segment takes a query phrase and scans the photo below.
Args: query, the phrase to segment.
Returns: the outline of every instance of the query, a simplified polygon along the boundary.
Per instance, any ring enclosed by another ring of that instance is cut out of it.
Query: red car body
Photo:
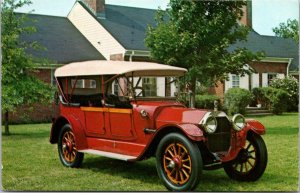
[[[236,160],[243,160],[248,157],[242,156],[240,152],[246,152],[246,148],[247,136],[252,135],[259,136],[265,134],[265,127],[257,121],[253,120],[247,120],[239,130],[234,129],[234,124],[224,112],[209,110],[189,108],[173,99],[166,98],[162,97],[158,98],[141,98],[135,97],[128,99],[126,107],[117,107],[113,105],[106,104],[107,96],[104,89],[104,85],[120,75],[130,74],[130,71],[119,74],[113,74],[109,81],[105,80],[106,74],[99,74],[99,81],[102,88],[99,99],[100,105],[83,104],[72,103],[71,101],[75,86],[71,89],[67,86],[72,87],[72,83],[68,83],[68,77],[76,78],[75,85],[79,76],[87,76],[85,73],[72,75],[71,68],[61,74],[66,73],[66,76],[57,76],[57,82],[60,92],[60,115],[53,119],[50,138],[52,144],[59,143],[60,138],[62,141],[58,151],[62,154],[61,158],[64,165],[73,167],[71,162],[73,155],[76,160],[77,153],[90,153],[117,159],[129,161],[136,161],[146,159],[152,156],[158,155],[157,148],[164,137],[173,133],[177,133],[186,138],[189,143],[196,144],[199,148],[202,158],[201,162],[204,169],[210,169],[219,168]],[[189,185],[189,181],[192,180],[192,170],[187,174],[188,169],[181,169],[183,165],[183,160],[179,160],[174,154],[171,161],[163,164],[165,168],[160,176],[165,174],[170,177],[164,183],[168,189],[175,190],[190,190],[194,188],[196,183]],[[214,133],[208,133],[203,122],[208,117],[214,117],[217,125],[215,129]],[[70,125],[71,134],[75,136],[68,141],[61,138],[69,136],[61,134],[61,130],[66,125]],[[186,177],[172,177],[167,167],[177,171],[176,175],[186,175]],[[114,65],[115,63],[111,61],[107,62],[94,61],[94,63],[103,63],[106,65]],[[176,67],[170,67],[167,74],[173,70],[178,70],[184,73],[185,69],[171,69]],[[189,148],[179,147],[179,152],[184,150],[190,152]],[[238,161],[242,165],[246,167],[248,161]],[[243,174],[251,171],[240,169]],[[248,166],[259,164],[257,160]],[[180,145],[186,143],[179,140]],[[250,150],[247,155],[250,160]],[[151,70],[154,74],[159,71]],[[165,149],[166,152],[173,149]],[[85,94],[80,97],[87,97]],[[68,156],[68,149],[71,155]],[[192,157],[189,157],[191,163]],[[138,65],[138,61],[134,64]],[[129,62],[122,62],[126,64]]]

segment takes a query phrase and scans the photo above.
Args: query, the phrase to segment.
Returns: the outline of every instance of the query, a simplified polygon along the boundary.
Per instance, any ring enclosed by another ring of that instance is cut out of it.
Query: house
[[[38,21],[35,25],[38,31],[31,36],[23,36],[24,39],[30,41],[38,41],[47,48],[48,52],[32,52],[33,55],[43,57],[53,61],[51,65],[40,67],[38,76],[49,83],[53,82],[53,72],[56,67],[71,62],[97,59],[104,60],[147,61],[152,61],[149,57],[150,53],[144,42],[147,25],[155,25],[155,19],[156,10],[112,5],[105,4],[105,0],[77,0],[66,17],[58,17],[38,15],[29,15]],[[244,47],[252,51],[265,51],[265,57],[260,61],[251,61],[246,67],[253,68],[256,73],[242,77],[230,73],[228,81],[219,82],[217,86],[210,89],[211,93],[216,94],[222,97],[229,88],[236,87],[251,89],[255,87],[268,86],[270,80],[275,77],[283,77],[290,74],[298,75],[298,45],[291,40],[270,36],[263,36],[253,30],[249,33],[247,42],[239,42],[231,46],[229,50],[238,47]],[[143,82],[149,85],[149,93],[153,92],[164,94],[165,79],[144,79]],[[251,0],[247,7],[243,8],[245,13],[240,22],[251,27],[252,25],[252,19]]]
[[[111,5],[106,5],[104,0],[84,0],[76,2],[69,14],[68,18],[85,37],[104,55],[106,59],[115,60],[149,60],[149,52],[144,43],[146,28],[148,24],[155,25],[154,18],[155,10]],[[253,30],[251,30],[246,41],[237,43],[229,47],[229,51],[237,47],[244,47],[254,52],[263,51],[265,54],[265,58],[258,62],[254,61],[249,62],[248,67],[254,69],[255,73],[250,75],[246,75],[242,77],[233,74],[229,74],[229,80],[219,83],[217,87],[210,89],[212,93],[222,97],[229,88],[236,87],[244,88],[249,90],[255,87],[261,87],[268,86],[271,80],[276,77],[282,78],[290,74],[297,75],[299,62],[298,55],[298,45],[292,40],[278,37],[261,35]],[[239,22],[252,28],[252,6],[250,0],[247,7],[242,8],[245,14]],[[162,85],[164,80],[158,82]]]

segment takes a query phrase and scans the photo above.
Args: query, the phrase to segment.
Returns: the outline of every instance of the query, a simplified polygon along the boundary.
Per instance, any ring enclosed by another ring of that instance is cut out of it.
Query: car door
[[[105,110],[104,108],[90,107],[83,107],[80,109],[84,112],[85,120],[86,135],[90,137],[98,137],[102,136],[106,134],[105,121],[104,117],[105,115]]]
[[[108,112],[110,127],[111,135],[113,139],[128,140],[135,139],[136,137],[135,131],[133,125],[133,116],[132,109],[118,108],[108,108]]]

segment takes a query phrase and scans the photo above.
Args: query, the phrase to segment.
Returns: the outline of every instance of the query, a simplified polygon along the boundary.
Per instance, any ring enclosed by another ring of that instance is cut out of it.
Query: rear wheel
[[[202,160],[200,152],[198,146],[194,143],[193,143],[183,135],[178,133],[172,133],[165,136],[160,142],[157,149],[156,154],[156,161],[158,174],[160,178],[163,182],[166,187],[170,190],[177,191],[184,191],[193,190],[198,185],[202,171]]]
[[[67,167],[79,167],[81,164],[83,160],[84,154],[77,151],[75,140],[75,137],[70,125],[69,124],[65,124],[62,128],[59,135],[58,144],[58,149],[59,157],[63,165]]]
[[[264,172],[267,165],[267,149],[265,144],[263,140],[260,135],[253,133],[248,133],[246,143],[244,147],[239,153],[237,157],[234,161],[227,163],[224,165],[224,169],[228,176],[233,179],[235,180],[242,181],[255,181],[259,179],[262,175]]]

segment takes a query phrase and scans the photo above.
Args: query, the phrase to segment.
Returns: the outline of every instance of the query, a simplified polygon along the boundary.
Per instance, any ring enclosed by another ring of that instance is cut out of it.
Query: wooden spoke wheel
[[[177,191],[186,191],[193,190],[198,185],[202,171],[202,160],[200,151],[197,145],[192,142],[187,138],[183,135],[178,133],[171,133],[163,137],[158,146],[156,153],[157,168],[158,174],[161,179],[166,187],[170,190]]]
[[[170,181],[171,181],[175,184],[182,185],[186,183],[189,179],[191,174],[192,168],[191,158],[189,153],[188,151],[182,144],[178,143],[171,143],[166,149],[164,153],[163,159],[163,163],[164,169]]]
[[[240,181],[254,181],[260,178],[264,172],[265,169],[267,164],[267,150],[264,142],[262,138],[258,135],[254,133],[249,133],[247,136],[247,140],[245,146],[240,151],[235,160],[229,163],[226,163],[224,166],[225,171],[230,178]]]
[[[62,128],[59,135],[58,147],[58,151],[60,159],[63,165],[69,167],[79,167],[81,164],[82,163],[84,154],[77,151],[75,139],[75,137],[72,130],[70,125],[68,124],[67,124],[62,127]]]
[[[77,150],[75,146],[75,142],[74,135],[72,131],[68,131],[64,133],[62,139],[62,148],[64,159],[69,162],[73,162],[75,159],[77,152]]]

